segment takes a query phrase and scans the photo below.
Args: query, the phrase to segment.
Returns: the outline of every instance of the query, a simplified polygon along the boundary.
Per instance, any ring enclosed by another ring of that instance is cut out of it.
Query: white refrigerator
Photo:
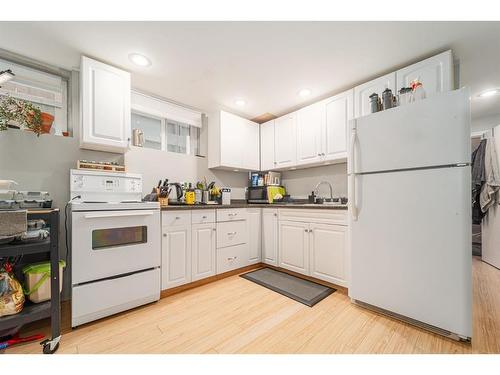
[[[471,183],[470,156],[470,95],[467,88],[444,93],[410,104],[356,119],[351,122],[348,167],[350,214],[349,225],[351,262],[349,295],[354,302],[459,340],[469,340],[472,335]]]

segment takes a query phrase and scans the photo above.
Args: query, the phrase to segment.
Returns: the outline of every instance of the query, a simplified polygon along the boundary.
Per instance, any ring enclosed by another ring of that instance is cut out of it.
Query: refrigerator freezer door
[[[351,247],[351,277],[348,295],[352,298],[431,325],[465,337],[471,337],[472,333],[471,250],[470,166],[372,174],[355,176],[355,197],[358,209],[357,220],[351,219],[349,224]]]
[[[417,168],[465,163],[470,163],[470,102],[468,89],[462,89],[435,95],[431,98],[422,100],[418,102],[373,114],[353,120],[350,124],[355,126],[357,135],[350,155],[354,155],[354,173],[361,173]]]

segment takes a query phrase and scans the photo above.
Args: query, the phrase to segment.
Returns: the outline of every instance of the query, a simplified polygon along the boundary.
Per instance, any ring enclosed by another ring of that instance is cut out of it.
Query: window
[[[144,147],[149,148],[160,150],[162,149],[161,134],[162,120],[135,113],[132,113],[131,121],[132,125],[132,129],[139,129],[143,131],[144,137]]]
[[[69,72],[64,75],[60,75],[48,72],[47,70],[58,70],[56,69],[50,69],[36,68],[37,62],[29,62],[25,64],[11,62],[10,60],[0,58],[0,71],[10,69],[15,75],[13,79],[2,84],[0,88],[0,95],[9,95],[14,98],[24,100],[32,103],[43,111],[55,117],[54,118],[50,133],[60,135],[68,131],[68,100]]]
[[[200,129],[202,122],[202,116],[201,112],[188,108],[154,97],[134,91],[132,91],[131,99],[132,109],[131,121],[132,133],[134,129],[139,129],[143,132],[144,138],[144,142],[143,147],[188,155],[199,155],[200,151]]]
[[[186,154],[197,155],[199,154],[199,128],[171,120],[166,120],[167,124],[166,141],[167,147],[167,151]]]

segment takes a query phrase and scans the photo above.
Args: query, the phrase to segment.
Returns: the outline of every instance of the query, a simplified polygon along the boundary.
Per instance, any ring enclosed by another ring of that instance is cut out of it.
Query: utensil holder
[[[163,208],[168,206],[168,202],[169,198],[167,197],[160,197],[159,196],[158,201],[160,205],[160,207],[162,207]]]

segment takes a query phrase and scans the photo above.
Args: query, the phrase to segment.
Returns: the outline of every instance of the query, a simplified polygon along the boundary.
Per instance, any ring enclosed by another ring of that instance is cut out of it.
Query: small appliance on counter
[[[255,187],[247,187],[247,203],[258,203],[271,204],[278,200],[282,200],[286,193],[286,189],[282,186],[259,186]]]
[[[51,208],[52,206],[52,200],[49,193],[44,191],[20,191],[12,189],[13,184],[18,184],[13,181],[7,180],[2,180],[2,182],[6,181],[10,181],[10,184],[0,184],[7,189],[0,189],[0,210],[34,209]]]

